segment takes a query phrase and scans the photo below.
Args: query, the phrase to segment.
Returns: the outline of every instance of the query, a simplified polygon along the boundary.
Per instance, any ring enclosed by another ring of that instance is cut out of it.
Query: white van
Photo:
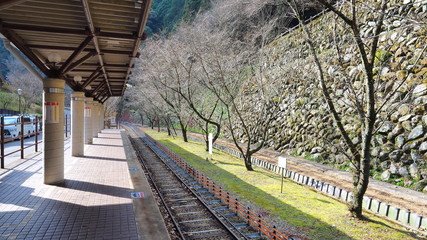
[[[32,123],[33,127],[32,131],[34,134],[37,130],[36,123],[35,124],[36,119],[36,115],[29,115],[30,120]],[[42,129],[42,118],[39,117],[38,122],[39,127],[38,128],[39,133]]]
[[[4,127],[5,137],[8,138],[13,138],[17,137],[21,135],[21,120],[20,116],[6,116],[8,117],[4,117],[4,123],[6,126]],[[33,124],[31,124],[31,119],[26,116],[22,119],[24,119],[24,135],[32,133],[34,128]],[[13,125],[7,125],[9,124],[15,124]]]

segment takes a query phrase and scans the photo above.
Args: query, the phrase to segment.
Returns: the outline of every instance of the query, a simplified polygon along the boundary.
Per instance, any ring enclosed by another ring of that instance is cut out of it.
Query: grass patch
[[[284,183],[284,192],[280,194],[280,176],[256,167],[254,171],[250,172],[245,169],[243,161],[220,151],[214,149],[213,161],[207,161],[208,154],[204,150],[204,144],[190,141],[186,143],[179,138],[168,137],[166,133],[149,130],[144,130],[151,136],[164,144],[188,161],[191,165],[199,170],[243,201],[247,201],[258,206],[263,209],[264,214],[277,218],[286,225],[290,225],[296,228],[297,234],[301,234],[311,239],[416,239],[410,232],[405,230],[399,225],[395,224],[371,214],[365,213],[368,220],[362,221],[347,217],[347,206],[343,203],[313,191],[306,187],[287,180]]]

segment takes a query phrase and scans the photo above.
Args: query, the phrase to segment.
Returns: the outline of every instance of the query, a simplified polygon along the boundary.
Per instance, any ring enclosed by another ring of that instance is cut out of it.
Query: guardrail
[[[20,116],[20,123],[16,123],[6,124],[4,122],[4,116],[0,116],[0,121],[0,168],[3,169],[5,168],[5,157],[9,156],[18,152],[20,152],[20,158],[23,159],[24,157],[24,150],[31,147],[35,146],[35,152],[38,152],[38,145],[44,140],[39,140],[38,136],[42,131],[41,126],[41,122],[37,116],[34,121],[24,122],[24,116]],[[10,137],[6,138],[5,135],[5,126],[20,126],[20,134],[14,137]],[[5,144],[14,141],[18,139],[20,142],[20,149],[10,152],[6,154],[5,151]],[[64,130],[66,139],[69,135],[71,126],[71,121],[69,120],[70,116],[66,115],[64,117]],[[32,126],[36,126],[33,132],[28,133],[24,135],[24,128],[26,124],[31,124]],[[24,146],[24,142],[25,138],[35,135],[35,139],[34,143],[26,146]]]
[[[189,164],[174,152],[165,146],[161,143],[155,140],[147,134],[144,135],[186,171],[191,175],[197,179],[201,184],[211,192],[221,199],[221,201],[229,207],[229,208],[234,210],[237,214],[246,219],[247,223],[257,229],[261,233],[269,239],[280,240],[291,240],[292,238],[278,231],[276,227],[269,224],[258,214],[251,211],[249,207],[245,207],[238,199],[231,196],[229,192],[223,190],[223,189],[201,173],[195,169]]]

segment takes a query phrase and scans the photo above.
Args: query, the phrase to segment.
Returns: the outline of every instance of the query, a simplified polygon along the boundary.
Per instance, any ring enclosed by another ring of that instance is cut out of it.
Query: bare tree
[[[371,6],[367,3],[356,1],[341,1],[334,5],[324,0],[315,0],[333,13],[334,17],[334,33],[332,37],[316,35],[312,32],[313,25],[307,25],[302,14],[304,5],[294,0],[286,0],[299,22],[306,39],[305,40],[317,69],[319,86],[330,113],[345,145],[343,153],[349,159],[353,176],[353,184],[352,199],[349,206],[350,213],[355,217],[362,218],[362,205],[363,197],[368,186],[372,159],[373,137],[384,118],[379,117],[379,113],[385,111],[391,113],[393,109],[386,109],[392,99],[396,97],[400,88],[406,81],[406,76],[393,90],[380,93],[379,89],[386,87],[381,75],[385,63],[388,59],[379,54],[379,41],[384,29],[384,21],[388,13],[387,8],[390,4],[388,0],[383,0],[378,4]],[[349,96],[351,107],[357,114],[351,119],[353,125],[361,125],[356,138],[352,138],[346,122],[343,118],[343,113],[338,110],[337,105],[342,103],[336,89],[331,89],[332,84],[342,90]],[[352,59],[360,64],[349,72],[344,62],[345,61],[342,46],[355,50],[358,58]],[[320,52],[319,47],[322,37],[328,40],[333,39],[335,51],[336,61],[331,60],[332,56]],[[371,34],[362,34],[361,27],[368,24],[359,22],[363,14],[369,15],[372,28]],[[356,87],[358,80],[364,85]],[[329,63],[329,68],[325,72],[325,65]],[[387,47],[381,51],[386,51]],[[330,64],[333,61],[335,65]]]
[[[32,104],[35,103],[41,106],[42,97],[41,99],[43,88],[42,90],[42,85],[41,81],[37,77],[32,74],[20,64],[18,60],[12,59],[7,62],[7,65],[10,70],[7,76],[8,81],[10,82],[13,87],[22,89],[22,97],[21,99],[23,103],[22,106],[22,112],[26,112],[30,110]]]
[[[138,78],[142,84],[138,85],[142,88],[146,88],[149,84],[149,88],[155,90],[157,94],[166,104],[172,114],[167,114],[164,119],[168,127],[170,126],[174,129],[171,118],[177,118],[180,127],[184,142],[188,142],[187,131],[188,125],[193,116],[193,111],[188,106],[186,102],[180,94],[166,87],[171,84],[173,84],[173,80],[171,79],[169,74],[165,74],[170,70],[169,65],[162,62],[162,58],[157,57],[156,55],[161,43],[161,41],[151,41],[146,44],[144,54],[144,59],[150,59],[142,64],[142,70],[138,74]]]
[[[191,26],[181,26],[172,38],[160,42],[156,49],[157,56],[154,58],[158,61],[155,66],[162,66],[162,71],[157,71],[154,75],[159,80],[156,84],[157,87],[166,89],[178,94],[175,98],[180,101],[184,101],[195,115],[206,123],[205,135],[206,149],[208,149],[208,133],[213,130],[215,132],[213,140],[215,142],[221,132],[221,123],[223,116],[223,111],[220,102],[213,94],[209,94],[197,80],[194,66],[197,64],[193,55],[194,39],[201,36],[196,36],[192,35]]]

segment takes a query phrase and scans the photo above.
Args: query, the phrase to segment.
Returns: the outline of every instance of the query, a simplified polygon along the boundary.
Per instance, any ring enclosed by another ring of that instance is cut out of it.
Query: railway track
[[[171,159],[142,133],[133,127],[129,126],[122,126],[126,128],[131,142],[138,156],[138,159],[146,173],[148,178],[153,189],[157,193],[181,239],[263,239],[260,233],[249,225],[247,221],[241,218],[226,205],[222,203],[220,199],[206,189],[187,172]]]

